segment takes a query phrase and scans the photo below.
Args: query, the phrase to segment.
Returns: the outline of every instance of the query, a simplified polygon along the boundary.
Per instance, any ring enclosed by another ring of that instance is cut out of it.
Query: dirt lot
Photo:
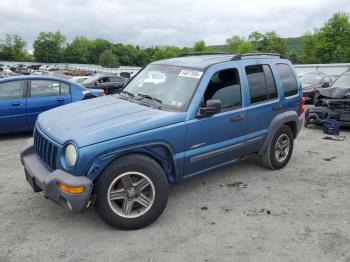
[[[25,180],[19,157],[19,151],[25,144],[30,135],[7,136],[0,138],[0,197],[2,204],[0,208],[0,261],[185,261],[345,261],[350,262],[350,131],[342,131],[348,138],[342,142],[329,141],[322,139],[325,135],[317,128],[303,129],[295,144],[295,150],[290,163],[286,168],[278,171],[268,171],[251,159],[174,186],[172,188],[167,208],[159,220],[147,228],[138,231],[126,232],[113,229],[104,224],[91,209],[81,215],[74,215],[44,198],[41,193],[34,194]]]

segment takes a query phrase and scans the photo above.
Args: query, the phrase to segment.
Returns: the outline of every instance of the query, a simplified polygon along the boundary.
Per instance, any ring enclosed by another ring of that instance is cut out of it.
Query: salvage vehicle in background
[[[86,80],[92,77],[90,76],[75,76],[77,77],[73,77],[68,80],[75,83],[77,83],[81,84],[82,83]]]
[[[87,88],[96,88],[103,89],[106,94],[106,95],[118,93],[120,92],[128,81],[128,79],[126,78],[114,75],[102,74],[97,74],[82,82],[81,84]]]
[[[350,127],[350,71],[347,71],[334,81],[334,83],[328,88],[318,89],[315,94],[315,107],[309,108],[305,113],[305,126],[308,126],[308,124],[314,124],[321,125],[323,120],[331,119],[332,120],[336,120],[340,126],[346,126]]]
[[[0,134],[27,131],[32,130],[38,115],[39,114],[45,111],[59,106],[86,99],[100,96],[104,94],[103,90],[88,90],[81,86],[60,78],[50,77],[36,77],[30,76],[26,77],[20,76],[22,77],[9,77],[4,79],[0,79]]]
[[[43,190],[45,197],[76,213],[81,212],[93,204],[100,217],[109,225],[123,229],[136,229],[149,225],[161,215],[166,206],[169,192],[169,185],[253,155],[258,156],[264,166],[270,169],[281,169],[288,163],[292,154],[294,141],[302,125],[301,115],[304,111],[301,85],[291,63],[276,54],[249,54],[243,55],[214,54],[208,55],[182,57],[154,62],[144,68],[129,82],[121,93],[65,106],[40,114],[35,127],[34,138],[21,153],[21,161],[24,166],[26,179],[36,193]]]
[[[303,89],[303,96],[305,100],[305,102],[309,102],[314,103],[314,97],[318,89],[323,88],[327,88],[340,76],[336,75],[324,75],[308,74],[306,75],[300,79]]]

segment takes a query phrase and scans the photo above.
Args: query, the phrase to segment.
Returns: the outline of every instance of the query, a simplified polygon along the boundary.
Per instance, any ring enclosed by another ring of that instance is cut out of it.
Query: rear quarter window
[[[298,84],[294,74],[292,70],[288,64],[276,64],[276,68],[281,82],[282,88],[283,88],[285,97],[293,96],[294,95],[298,94]]]

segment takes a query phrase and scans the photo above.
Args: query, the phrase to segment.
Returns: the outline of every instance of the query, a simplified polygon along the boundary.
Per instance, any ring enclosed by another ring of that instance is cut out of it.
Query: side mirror
[[[207,100],[206,105],[206,107],[201,107],[199,110],[199,116],[209,116],[220,112],[221,110],[221,100]]]
[[[327,88],[331,85],[330,84],[329,82],[326,82],[322,83],[321,87],[323,88]]]

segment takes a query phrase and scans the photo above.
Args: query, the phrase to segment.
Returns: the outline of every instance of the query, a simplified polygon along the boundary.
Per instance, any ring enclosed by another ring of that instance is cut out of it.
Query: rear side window
[[[5,82],[0,84],[0,100],[4,100],[13,99],[23,98],[25,83],[24,85],[24,81],[8,81],[10,82]]]
[[[276,66],[281,82],[284,92],[285,97],[286,97],[298,94],[298,86],[297,81],[293,72],[289,65],[285,64],[277,64]]]
[[[270,67],[267,65],[250,65],[245,68],[246,73],[248,81],[250,93],[250,100],[251,104],[258,103],[277,98],[277,92],[275,82]]]
[[[60,82],[56,81],[46,80],[31,80],[31,96],[34,97],[56,96],[58,96],[60,92],[59,90],[60,88]]]

